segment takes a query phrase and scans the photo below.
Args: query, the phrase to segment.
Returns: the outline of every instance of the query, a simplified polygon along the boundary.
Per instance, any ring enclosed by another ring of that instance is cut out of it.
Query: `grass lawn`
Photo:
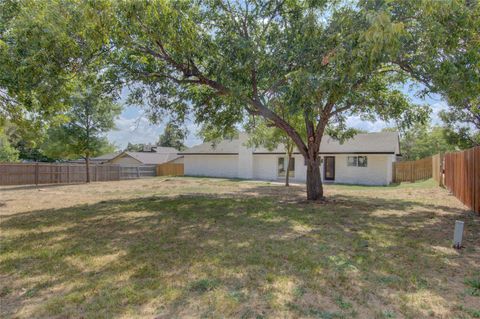
[[[468,211],[453,196],[429,182],[388,187],[368,187],[337,185],[326,185],[327,203],[308,203],[303,188],[242,181],[196,178],[155,178],[149,179],[81,185],[0,188],[0,317],[5,318],[110,318],[372,318],[480,318],[480,217]],[[455,219],[465,220],[464,249],[458,251],[451,248]]]

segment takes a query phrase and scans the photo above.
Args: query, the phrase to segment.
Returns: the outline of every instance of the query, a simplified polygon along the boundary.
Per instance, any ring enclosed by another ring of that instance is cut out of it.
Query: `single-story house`
[[[248,135],[241,133],[237,139],[224,140],[214,145],[210,143],[205,143],[192,147],[179,154],[184,156],[184,175],[251,179],[258,180],[278,181],[284,180],[286,168],[290,168],[290,181],[302,183],[306,181],[306,165],[303,157],[296,149],[293,156],[292,161],[289,165],[283,146],[271,151],[262,147],[247,147]],[[358,134],[343,143],[328,136],[324,136],[320,147],[321,165],[321,173],[323,181],[352,184],[379,185],[389,185],[392,181],[392,165],[400,154],[399,138],[397,132],[380,132],[374,133]]]
[[[143,152],[137,152],[125,151],[119,154],[115,157],[108,161],[108,164],[133,165],[157,165],[167,163],[183,163],[183,156],[178,154],[178,150],[174,148],[168,147],[155,147],[155,151]]]

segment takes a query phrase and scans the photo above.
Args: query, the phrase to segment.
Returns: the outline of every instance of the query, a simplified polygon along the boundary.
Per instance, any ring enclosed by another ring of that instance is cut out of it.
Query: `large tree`
[[[307,164],[307,198],[314,200],[324,197],[320,174],[319,146],[326,129],[343,133],[347,115],[360,115],[366,119],[402,119],[406,124],[424,118],[427,112],[426,108],[412,105],[400,91],[392,87],[392,83],[403,80],[392,61],[401,53],[404,25],[400,22],[392,22],[388,4],[372,5],[368,1],[355,4],[332,1],[254,1],[236,2],[211,0],[199,3],[192,1],[180,1],[124,2],[116,6],[115,17],[117,23],[114,43],[118,49],[116,65],[124,79],[144,85],[133,94],[140,100],[148,97],[153,113],[172,112],[182,118],[191,111],[199,123],[214,123],[215,127],[228,128],[241,121],[247,116],[260,116],[290,137]],[[295,117],[301,115],[306,134],[302,136],[296,128],[275,111],[275,106],[283,102],[285,111]]]
[[[458,145],[450,143],[446,135],[446,129],[439,126],[434,126],[432,127],[428,125],[417,124],[407,129],[388,128],[384,131],[400,131],[400,148],[403,160],[416,160],[437,154],[442,153],[455,151],[459,149]]]
[[[450,144],[456,145],[461,149],[465,149],[476,146],[480,146],[480,102],[477,102],[475,107],[460,106],[459,104],[453,105],[447,110],[442,110],[439,115],[443,122],[444,130],[444,134]]]
[[[455,0],[451,1],[404,1],[391,4],[394,18],[400,21],[412,21],[404,24],[409,37],[405,39],[403,49],[404,53],[393,62],[424,86],[420,95],[435,93],[440,95],[449,105],[448,109],[441,111],[440,116],[444,123],[445,131],[448,140],[461,148],[467,148],[480,144],[480,6],[478,1],[465,1]]]
[[[105,14],[109,12],[106,8],[106,2],[65,1],[58,0],[28,1],[5,0],[0,3],[0,125],[7,120],[28,131],[36,131],[39,137],[51,125],[57,125],[64,120],[63,114],[70,106],[65,102],[72,93],[77,76],[89,71],[102,69],[104,56],[109,51],[108,34]]]
[[[178,124],[173,122],[166,123],[166,125],[163,133],[159,136],[158,145],[164,147],[172,147],[178,150],[183,150],[186,148],[184,144],[185,136],[185,132]]]
[[[10,142],[7,136],[2,128],[0,128],[0,162],[14,162],[18,161],[19,157],[19,153],[18,150],[13,147]]]
[[[55,91],[56,85],[34,85],[40,83],[67,83],[68,76],[98,61],[107,62],[96,68],[108,77],[114,73],[122,84],[134,84],[134,100],[147,99],[153,120],[173,115],[180,122],[191,113],[199,124],[227,131],[249,116],[260,116],[289,136],[307,162],[307,198],[317,199],[323,196],[319,167],[319,149],[323,134],[327,129],[341,136],[347,131],[346,118],[350,115],[358,115],[367,120],[400,119],[403,124],[410,124],[425,117],[428,109],[412,105],[394,85],[409,78],[422,83],[431,91],[445,92],[449,73],[459,75],[458,68],[476,67],[475,56],[478,20],[469,11],[478,12],[478,6],[471,1],[382,1],[374,0],[344,1],[277,0],[249,1],[211,0],[199,1],[175,0],[135,1],[49,1],[21,3],[20,14],[2,20],[0,62],[6,64],[9,76],[1,79],[0,87],[8,87],[7,97],[23,101],[18,105],[39,105],[26,111],[49,109],[45,103],[28,104],[32,91],[34,97],[41,92]],[[301,117],[306,134],[302,134],[275,110],[279,102],[290,115]],[[33,87],[25,86],[14,73],[26,75]],[[54,53],[56,63],[51,67],[46,58]],[[35,55],[42,52],[40,63],[35,63]],[[23,92],[29,93],[24,103]],[[43,79],[61,80],[43,82]],[[17,70],[18,65],[28,66]],[[103,52],[112,53],[104,57]]]
[[[49,130],[47,140],[41,150],[49,157],[67,159],[83,157],[86,164],[86,183],[90,182],[89,166],[90,162],[90,157],[107,153],[113,151],[113,147],[108,141],[104,134],[115,127],[115,118],[121,113],[121,107],[112,101],[112,97],[105,94],[101,86],[92,85],[92,80],[90,79],[78,85],[76,92],[70,99],[71,109],[65,114],[68,118],[68,122],[60,126],[54,127]]]

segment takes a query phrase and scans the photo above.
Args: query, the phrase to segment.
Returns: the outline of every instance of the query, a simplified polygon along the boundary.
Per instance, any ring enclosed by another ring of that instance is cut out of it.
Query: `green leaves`
[[[113,146],[109,143],[104,134],[115,127],[115,118],[121,113],[121,107],[112,101],[112,97],[104,93],[104,87],[93,78],[87,77],[77,84],[75,92],[68,103],[71,107],[67,113],[68,121],[62,125],[50,128],[48,132],[48,137],[41,148],[43,153],[51,158],[66,159],[72,159],[80,157],[95,156],[113,151]]]
[[[173,122],[169,122],[165,127],[163,134],[160,136],[157,144],[163,147],[172,147],[178,150],[183,150],[187,147],[184,145],[185,135],[185,131],[177,124]]]
[[[8,119],[20,125],[44,126],[54,117],[58,116],[70,107],[64,103],[73,88],[72,81],[76,75],[83,73],[86,68],[98,68],[99,53],[105,52],[108,41],[107,32],[108,26],[103,19],[106,2],[86,3],[82,1],[63,1],[49,0],[47,1],[30,1],[24,2],[6,1],[1,3],[0,26],[0,63],[2,70],[0,77],[0,119]]]
[[[14,162],[18,161],[19,157],[19,153],[10,143],[3,129],[0,129],[0,162]]]
[[[305,150],[308,130],[312,136],[312,127],[321,135],[326,127],[339,136],[350,136],[352,131],[346,126],[345,117],[354,114],[366,120],[394,120],[400,126],[410,126],[417,122],[425,122],[429,111],[428,106],[414,105],[396,87],[408,78],[423,83],[429,92],[437,92],[447,98],[450,104],[470,114],[478,114],[479,68],[480,55],[478,34],[480,17],[478,5],[468,5],[461,1],[384,1],[364,0],[355,2],[333,1],[262,1],[194,0],[108,1],[49,0],[38,2],[3,2],[0,18],[0,63],[5,71],[0,77],[0,116],[19,122],[28,118],[44,124],[54,116],[60,116],[72,107],[70,97],[76,88],[77,79],[91,72],[108,84],[102,89],[114,95],[123,86],[134,87],[130,102],[144,104],[152,121],[157,122],[166,119],[178,122],[191,118],[214,135],[231,134],[239,124],[244,124],[249,116],[262,116],[268,125],[273,125],[292,138],[300,149]]]

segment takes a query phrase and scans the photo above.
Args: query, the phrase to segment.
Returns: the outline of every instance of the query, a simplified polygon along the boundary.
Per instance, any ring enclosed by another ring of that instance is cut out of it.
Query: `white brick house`
[[[322,180],[339,183],[373,185],[389,185],[392,181],[392,164],[400,154],[398,133],[393,132],[359,134],[342,144],[328,136],[324,136],[320,148],[320,154],[322,161],[321,168]],[[248,138],[246,134],[240,134],[239,139],[225,140],[215,145],[205,143],[193,147],[179,154],[184,156],[184,165],[185,175],[252,179],[272,181],[284,180],[285,170],[288,165],[286,155],[282,146],[272,152],[262,147],[256,148],[250,148],[245,145]],[[298,151],[294,151],[293,160],[290,165],[290,181],[302,183],[306,181],[306,168],[303,157]]]

